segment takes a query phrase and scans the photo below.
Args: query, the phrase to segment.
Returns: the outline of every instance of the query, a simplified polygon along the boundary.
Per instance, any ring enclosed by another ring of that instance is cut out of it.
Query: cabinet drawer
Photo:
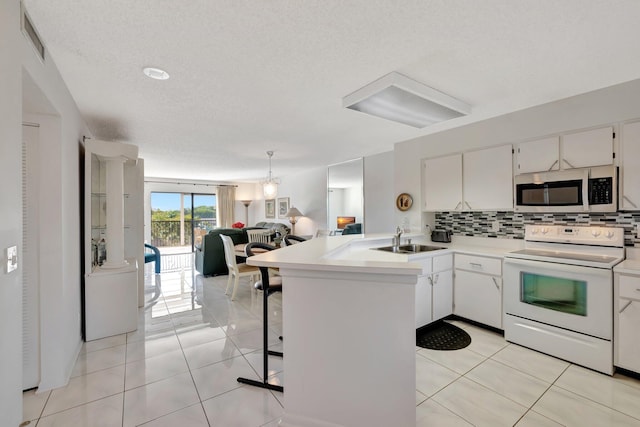
[[[640,300],[640,277],[629,276],[625,275],[619,275],[619,296],[622,298]]]
[[[500,276],[502,275],[502,260],[498,258],[492,258],[460,254],[455,254],[455,268]]]

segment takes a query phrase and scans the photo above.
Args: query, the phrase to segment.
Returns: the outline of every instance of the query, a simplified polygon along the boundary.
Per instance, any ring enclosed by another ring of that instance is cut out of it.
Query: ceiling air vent
[[[44,61],[45,57],[45,48],[32,23],[26,12],[23,7],[21,16],[22,29],[24,33],[29,39],[42,61]]]

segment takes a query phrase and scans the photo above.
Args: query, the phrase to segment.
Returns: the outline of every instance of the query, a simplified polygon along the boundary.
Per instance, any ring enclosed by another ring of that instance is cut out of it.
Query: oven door
[[[612,340],[612,301],[613,295],[612,270],[547,262],[506,258],[504,266],[504,305],[505,313],[577,332],[608,340]]]

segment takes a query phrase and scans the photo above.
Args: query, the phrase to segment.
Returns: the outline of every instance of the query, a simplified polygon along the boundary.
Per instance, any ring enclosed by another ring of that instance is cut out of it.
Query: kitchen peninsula
[[[415,286],[422,269],[410,259],[417,256],[378,251],[370,249],[391,244],[391,235],[375,236],[349,235],[315,239],[249,258],[248,265],[278,267],[283,278],[283,292],[284,395],[285,412],[281,426],[415,426]]]

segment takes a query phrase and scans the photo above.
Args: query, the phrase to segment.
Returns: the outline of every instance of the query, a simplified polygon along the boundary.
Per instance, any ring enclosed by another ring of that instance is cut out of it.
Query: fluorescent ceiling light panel
[[[467,115],[471,112],[471,107],[465,103],[396,72],[392,72],[347,96],[343,98],[343,107],[369,114],[415,127],[422,128],[435,123]]]

